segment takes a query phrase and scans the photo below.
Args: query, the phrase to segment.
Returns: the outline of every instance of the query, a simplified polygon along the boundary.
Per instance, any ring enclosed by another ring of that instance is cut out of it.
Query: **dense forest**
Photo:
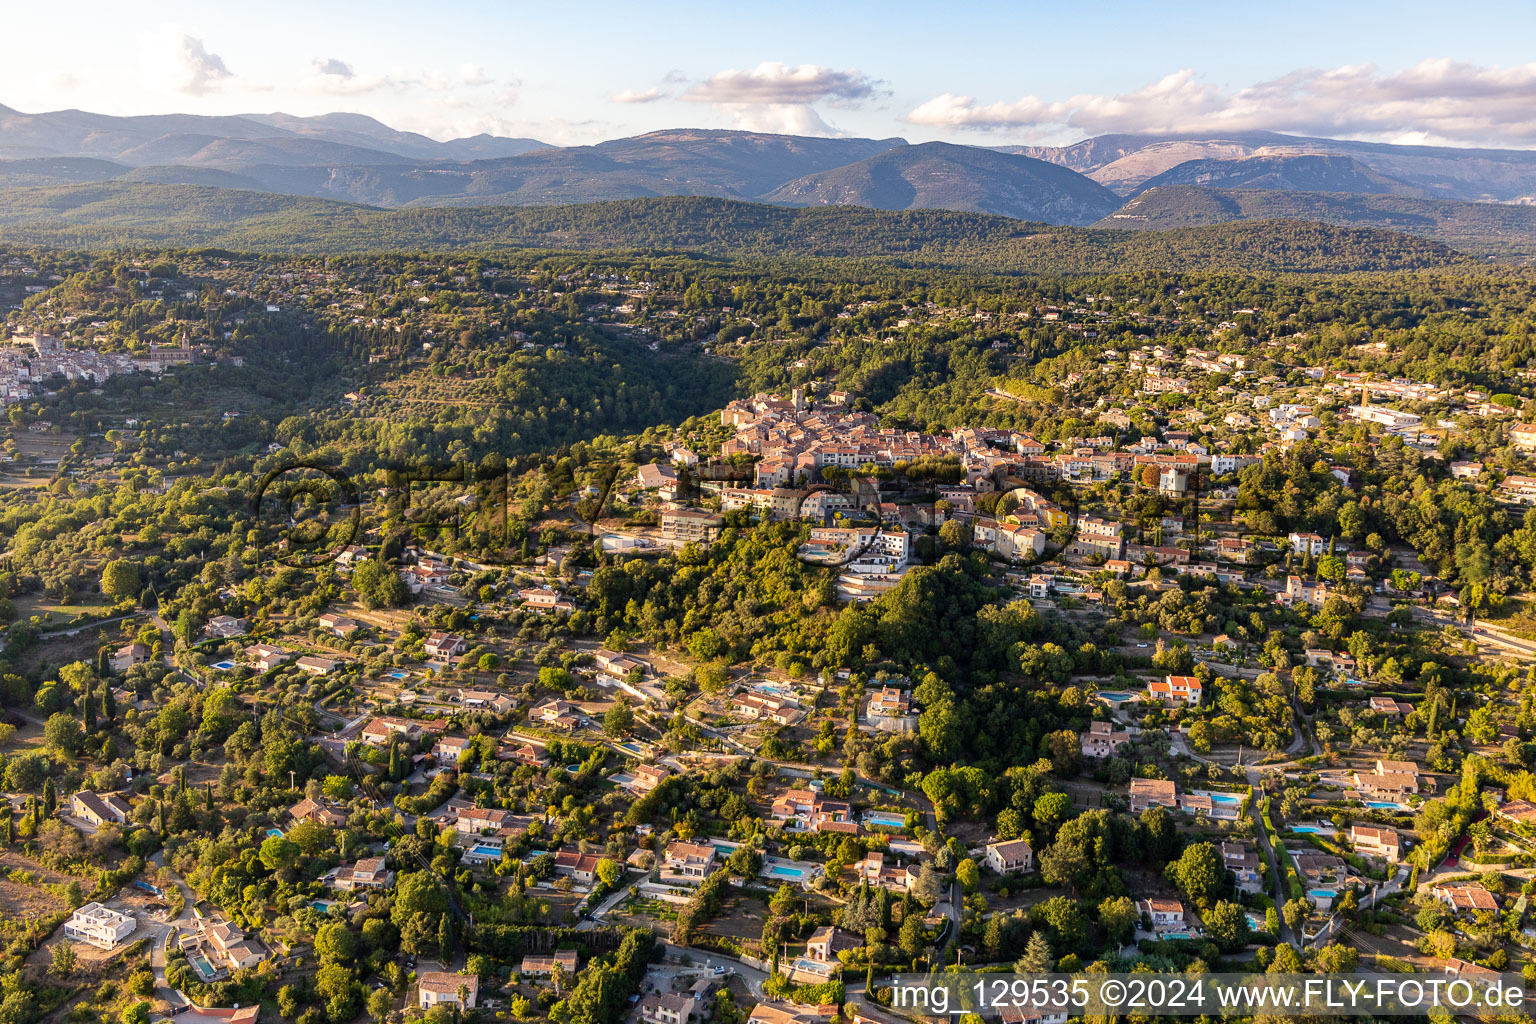
[[[1280,221],[1200,227],[1157,234],[1051,226],[989,215],[932,210],[891,212],[849,207],[795,209],[697,197],[642,199],[559,207],[422,208],[390,211],[322,200],[205,187],[100,183],[0,192],[0,238],[16,242],[88,248],[151,244],[202,245],[276,253],[482,250],[518,248],[685,251],[725,258],[855,258],[917,266],[968,267],[998,273],[1062,273],[1136,270],[1323,271],[1398,270],[1454,265],[1467,259],[1440,243],[1375,229]]]

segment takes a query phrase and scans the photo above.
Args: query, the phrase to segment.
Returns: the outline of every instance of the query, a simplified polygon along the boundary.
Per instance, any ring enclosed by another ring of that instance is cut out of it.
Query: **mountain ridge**
[[[1099,219],[1120,205],[1115,194],[1070,169],[1027,157],[937,142],[894,148],[849,165],[790,181],[761,197],[764,201],[804,206],[851,205],[885,210],[942,209],[995,214],[1019,219],[1083,225]]]
[[[1376,172],[1352,157],[1340,155],[1313,154],[1277,155],[1247,156],[1233,160],[1201,159],[1186,161],[1140,184],[1132,196],[1153,188],[1171,185],[1188,185],[1220,189],[1252,189],[1321,192],[1346,192],[1354,194],[1384,194],[1429,198],[1430,192]]]

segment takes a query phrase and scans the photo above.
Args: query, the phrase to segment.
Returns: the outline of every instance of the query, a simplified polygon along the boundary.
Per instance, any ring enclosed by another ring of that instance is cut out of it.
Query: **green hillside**
[[[1506,204],[1478,203],[1397,196],[1254,189],[1217,189],[1175,185],[1149,189],[1097,223],[1096,227],[1139,230],[1185,228],[1248,220],[1297,219],[1393,231],[1433,238],[1472,252],[1536,256],[1536,207]]]
[[[672,197],[553,207],[477,207],[386,210],[332,201],[198,186],[110,183],[0,191],[0,240],[72,247],[177,245],[275,252],[361,252],[523,248],[682,251],[728,258],[858,258],[915,266],[963,267],[1005,272],[1062,273],[1141,269],[1212,269],[1310,272],[1426,268],[1464,262],[1464,257],[1439,243],[1368,228],[1341,228],[1312,223],[1282,222],[1219,225],[1159,233],[1058,227],[983,214],[932,210],[884,211],[850,207],[796,209],[710,198]]]

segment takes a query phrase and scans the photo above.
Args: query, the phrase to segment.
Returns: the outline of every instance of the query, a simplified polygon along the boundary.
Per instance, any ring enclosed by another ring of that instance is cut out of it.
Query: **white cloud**
[[[614,94],[610,98],[610,102],[625,104],[642,104],[654,102],[667,97],[667,93],[658,87],[654,87],[644,90],[638,90],[626,89]]]
[[[1116,95],[1082,94],[1052,101],[1033,96],[984,104],[969,96],[943,93],[906,114],[906,121],[925,126],[982,131],[1072,129],[1086,135],[1120,132],[1158,133],[1268,131],[1429,143],[1516,145],[1536,143],[1536,63],[1510,67],[1482,66],[1436,58],[1395,73],[1384,73],[1373,65],[1348,65],[1330,69],[1303,69],[1232,91],[1198,80],[1193,70],[1184,69],[1133,91]]]
[[[142,53],[144,67],[149,78],[174,91],[194,95],[202,95],[218,88],[233,75],[218,54],[209,52],[201,39],[192,36],[174,24],[163,24],[156,31],[141,35]]]
[[[853,108],[883,91],[879,83],[856,69],[840,71],[817,65],[790,66],[779,62],[764,62],[749,70],[723,70],[685,90],[679,98],[689,101],[707,103],[731,114],[737,127],[747,130],[814,135],[838,134],[813,107],[813,103],[839,109]]]
[[[493,80],[489,77],[481,65],[474,63],[465,63],[460,66],[459,73],[459,79],[462,84],[469,86],[477,86],[493,84]]]
[[[764,62],[751,70],[727,70],[719,72],[684,92],[683,99],[714,104],[760,104],[773,105],[808,104],[820,102],[851,104],[872,96],[877,90],[875,82],[856,69],[837,71],[817,65],[788,66],[778,62]]]
[[[316,75],[324,76],[332,76],[342,79],[351,79],[355,77],[355,70],[350,64],[335,58],[322,59],[316,57],[312,63]]]

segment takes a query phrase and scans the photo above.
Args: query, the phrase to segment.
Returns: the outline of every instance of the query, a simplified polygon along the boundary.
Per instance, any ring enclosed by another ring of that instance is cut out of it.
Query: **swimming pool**
[[[1239,805],[1241,802],[1241,797],[1237,794],[1202,791],[1195,791],[1195,795],[1208,797],[1214,804],[1233,805]]]
[[[213,668],[225,671],[231,670],[235,667],[235,663],[227,660],[212,664]]]
[[[1386,801],[1367,801],[1364,806],[1374,809],[1382,809],[1405,810],[1409,809],[1404,805],[1399,803]]]
[[[1335,891],[1326,889],[1312,889],[1307,891],[1307,895],[1312,898],[1319,901],[1331,903],[1336,895]]]
[[[1179,932],[1170,932],[1162,933],[1160,938],[1168,940],[1183,940],[1193,938],[1192,934],[1186,931]]]
[[[804,877],[804,871],[799,868],[789,867],[775,864],[769,867],[767,873],[772,876],[787,878],[800,879]]]
[[[1290,830],[1295,833],[1319,835],[1324,834],[1322,829],[1314,826],[1298,825],[1290,826]]]
[[[478,856],[488,858],[500,858],[502,851],[500,848],[482,845],[476,845],[471,849],[471,853]]]
[[[400,680],[407,678],[407,673],[400,671],[396,671],[388,674],[389,678]]]
[[[332,903],[329,901],[316,899],[310,902],[310,907],[323,913],[328,912]]]
[[[206,956],[200,955],[193,958],[193,964],[204,978],[211,978],[216,972],[213,966]]]
[[[1246,913],[1245,916],[1248,926],[1251,931],[1264,931],[1266,927],[1265,922],[1252,913]]]
[[[281,830],[274,827],[267,830],[267,837],[281,838],[284,834]]]
[[[1125,702],[1131,700],[1134,695],[1128,692],[1116,691],[1099,691],[1097,696],[1113,703]]]
[[[905,817],[883,812],[867,812],[864,817],[865,825],[896,829],[903,829],[905,825]]]

